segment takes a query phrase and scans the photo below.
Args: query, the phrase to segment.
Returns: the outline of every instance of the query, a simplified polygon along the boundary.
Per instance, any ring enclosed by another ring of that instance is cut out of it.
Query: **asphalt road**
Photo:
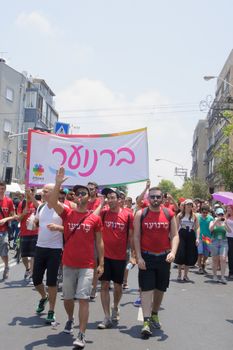
[[[212,282],[211,276],[198,275],[195,268],[191,270],[190,276],[194,283],[182,283],[176,281],[177,270],[172,268],[170,287],[165,296],[160,313],[160,317],[162,324],[162,330],[155,330],[152,337],[148,340],[140,340],[140,331],[142,323],[138,318],[139,309],[132,305],[137,296],[137,267],[130,271],[129,281],[130,289],[124,293],[120,306],[121,316],[120,322],[115,328],[106,330],[98,330],[97,325],[103,318],[103,314],[99,296],[90,305],[90,315],[88,327],[86,334],[87,340],[86,349],[101,350],[150,350],[154,349],[169,350],[173,349],[186,350],[216,350],[231,350],[233,345],[233,281],[226,285],[218,284]],[[1,317],[0,338],[0,349],[34,350],[51,349],[73,349],[72,343],[74,338],[70,335],[62,333],[66,320],[66,316],[60,294],[59,292],[57,301],[56,314],[58,325],[54,327],[45,325],[46,312],[40,316],[35,314],[35,309],[39,299],[37,292],[23,280],[24,270],[22,263],[16,266],[12,260],[9,280],[0,282]],[[77,308],[76,307],[75,317],[77,321]],[[74,336],[78,335],[76,328]],[[210,267],[206,271],[211,272]],[[2,269],[0,264],[0,275]]]

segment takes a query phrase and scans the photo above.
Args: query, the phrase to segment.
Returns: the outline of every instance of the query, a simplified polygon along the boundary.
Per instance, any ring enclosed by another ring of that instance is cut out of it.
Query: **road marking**
[[[140,307],[139,307],[137,319],[138,321],[142,321],[142,323],[144,319],[143,318],[142,308]]]

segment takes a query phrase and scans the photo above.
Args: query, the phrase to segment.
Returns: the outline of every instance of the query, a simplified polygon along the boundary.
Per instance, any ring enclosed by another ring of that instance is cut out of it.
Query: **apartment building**
[[[203,173],[200,177],[201,179],[206,181],[209,187],[209,192],[212,193],[217,191],[224,190],[224,184],[220,176],[216,170],[216,166],[218,161],[216,154],[222,145],[225,144],[229,145],[233,149],[233,139],[228,137],[223,133],[223,129],[227,122],[223,115],[224,111],[233,109],[233,89],[231,85],[233,84],[233,50],[232,50],[223,67],[217,79],[217,86],[215,96],[207,114],[206,123],[206,128],[207,134],[204,133],[199,139],[206,136],[206,149],[205,153],[201,148],[201,144],[195,143],[195,136],[196,128],[194,132],[193,149],[193,161],[192,174],[195,178],[195,172],[197,159],[196,154],[204,153],[203,157],[206,174]],[[207,77],[207,79],[216,78],[214,77]],[[200,165],[200,159],[197,164]]]
[[[195,179],[205,179],[207,174],[206,159],[207,140],[208,130],[208,124],[206,119],[204,120],[199,120],[194,132],[193,137],[192,155],[193,163],[192,161],[191,177]]]
[[[58,114],[55,109],[54,102],[54,93],[43,79],[39,79],[28,76],[26,72],[18,72],[7,64],[5,60],[0,58],[0,160],[0,178],[8,182],[12,180],[23,184],[25,178],[27,143],[27,134],[28,128],[38,128],[44,130],[49,130],[53,129],[54,124],[58,119]]]

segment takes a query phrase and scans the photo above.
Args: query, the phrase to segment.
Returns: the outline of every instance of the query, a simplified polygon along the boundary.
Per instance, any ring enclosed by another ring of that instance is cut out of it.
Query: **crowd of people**
[[[79,332],[72,345],[85,348],[85,335],[89,314],[89,301],[96,298],[97,286],[100,282],[100,295],[103,311],[103,321],[97,325],[100,330],[111,328],[120,320],[120,310],[119,306],[123,290],[128,288],[128,274],[131,267],[138,265],[139,296],[133,305],[142,307],[143,321],[141,332],[142,339],[152,335],[152,328],[161,328],[158,312],[169,283],[171,263],[177,268],[177,282],[190,283],[189,269],[197,264],[199,274],[205,274],[207,260],[211,258],[213,282],[227,284],[226,271],[228,262],[229,272],[228,279],[233,279],[233,205],[223,206],[218,203],[211,206],[209,202],[201,199],[180,198],[177,203],[169,193],[162,193],[161,189],[153,187],[148,180],[144,190],[135,201],[116,188],[105,187],[100,192],[96,182],[90,182],[86,185],[76,185],[71,189],[65,188],[66,175],[62,166],[57,172],[54,184],[46,184],[39,197],[35,188],[27,188],[24,198],[11,199],[5,195],[6,186],[4,182],[0,182],[0,255],[4,263],[3,280],[7,279],[9,275],[8,252],[9,248],[8,239],[9,229],[15,228],[14,245],[19,234],[22,261],[25,267],[24,279],[34,286],[41,297],[35,312],[40,315],[48,304],[48,312],[45,322],[51,324],[56,321],[55,314],[58,273],[62,266],[64,307],[67,317],[64,332],[73,335],[75,306],[75,300],[78,304]],[[110,289],[114,289],[112,302]]]

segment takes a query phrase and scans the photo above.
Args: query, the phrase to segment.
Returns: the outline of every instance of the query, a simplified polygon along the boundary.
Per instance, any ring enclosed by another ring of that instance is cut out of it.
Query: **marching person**
[[[36,247],[33,271],[33,283],[41,297],[35,313],[40,314],[44,311],[46,303],[49,302],[49,309],[46,320],[46,323],[50,324],[55,321],[55,307],[57,292],[57,276],[60,263],[63,245],[63,232],[62,219],[57,214],[52,207],[51,196],[54,186],[54,184],[46,184],[42,190],[42,195],[43,203],[38,207],[35,218],[34,223],[35,226],[39,226],[37,243]],[[47,269],[46,282],[49,294],[47,294],[43,281],[44,274]]]
[[[148,195],[149,207],[138,211],[135,216],[134,225],[134,242],[139,270],[139,286],[141,290],[141,298],[144,321],[141,333],[142,338],[146,338],[152,335],[151,326],[155,328],[161,328],[158,313],[164,294],[169,285],[170,269],[170,264],[174,261],[179,241],[175,217],[173,211],[162,207],[163,198],[162,191],[156,187],[151,187]]]
[[[9,250],[8,243],[8,223],[16,218],[17,220],[17,216],[15,216],[13,202],[10,197],[5,196],[6,187],[6,183],[1,181],[0,184],[0,255],[4,263],[3,280],[7,279],[9,275],[8,254]]]
[[[17,211],[18,219],[20,223],[20,246],[22,261],[25,267],[24,280],[28,279],[32,283],[32,278],[34,259],[38,234],[38,228],[34,226],[27,225],[27,221],[31,215],[35,216],[34,215],[39,204],[35,197],[34,198],[35,192],[35,188],[27,188],[25,192],[25,198],[19,203]]]
[[[122,296],[122,286],[124,278],[124,273],[126,265],[127,251],[128,241],[130,245],[132,258],[134,257],[133,246],[133,215],[127,210],[121,207],[121,200],[119,191],[111,188],[104,188],[101,193],[106,196],[108,205],[107,209],[103,209],[100,215],[102,219],[103,225],[104,257],[104,272],[100,279],[101,281],[101,300],[104,313],[105,316],[103,321],[98,325],[98,329],[103,329],[110,328],[114,325],[112,321],[119,321],[120,317],[119,303]],[[113,304],[110,316],[110,292],[109,294],[110,281],[113,281],[114,285],[113,298]]]
[[[95,260],[94,247],[96,242],[99,261],[97,269],[98,277],[101,276],[104,270],[104,262],[103,253],[104,249],[101,231],[102,225],[100,217],[93,213],[89,213],[87,208],[90,195],[88,187],[81,185],[74,186],[73,190],[78,204],[77,209],[68,208],[58,202],[59,191],[62,184],[66,179],[64,168],[61,167],[57,172],[55,185],[51,199],[52,206],[63,221],[64,229],[64,238],[65,242],[62,260],[63,266],[63,287],[64,305],[68,318],[65,327],[64,332],[69,333],[73,333],[74,319],[74,298],[78,298],[79,308],[79,332],[77,338],[72,344],[81,348],[85,348],[85,333],[87,325],[89,313],[89,300],[92,287],[93,274],[95,266]]]

